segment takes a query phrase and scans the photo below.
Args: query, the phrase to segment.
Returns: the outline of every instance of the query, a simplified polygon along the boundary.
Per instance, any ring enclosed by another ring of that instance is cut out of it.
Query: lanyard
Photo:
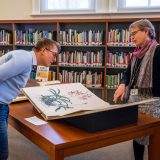
[[[138,59],[136,59],[136,61],[134,65],[133,71],[131,76],[130,81],[128,86],[131,87],[132,86],[134,82],[136,77],[138,77],[138,75],[141,65],[142,59],[139,64],[139,66],[138,63]],[[138,67],[136,67],[137,65],[138,65]]]

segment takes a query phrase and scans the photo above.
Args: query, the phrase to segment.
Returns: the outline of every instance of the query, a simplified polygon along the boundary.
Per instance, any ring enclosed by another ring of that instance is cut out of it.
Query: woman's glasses
[[[130,34],[131,37],[133,37],[141,30],[137,30],[131,33]]]

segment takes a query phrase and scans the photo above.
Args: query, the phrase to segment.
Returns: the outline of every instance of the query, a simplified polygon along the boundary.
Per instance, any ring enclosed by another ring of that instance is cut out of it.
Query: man
[[[42,39],[38,41],[36,45],[33,49],[33,51],[17,50],[16,50],[9,52],[0,58],[0,160],[7,160],[8,156],[8,115],[9,111],[8,104],[10,104],[14,98],[15,98],[19,95],[21,88],[25,86],[28,79],[29,79],[31,70],[32,69],[32,65],[39,65],[49,67],[56,59],[56,57],[60,51],[60,49],[58,43],[52,40],[48,39]]]

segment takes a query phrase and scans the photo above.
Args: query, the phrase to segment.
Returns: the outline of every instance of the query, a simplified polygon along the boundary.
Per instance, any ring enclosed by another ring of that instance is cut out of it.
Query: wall
[[[15,1],[9,0],[0,0],[0,20],[19,20],[36,19],[72,19],[91,18],[105,18],[106,16],[107,15],[103,12],[104,13],[98,13],[97,15],[93,14],[87,15],[89,14],[85,14],[81,15],[79,14],[71,15],[45,15],[45,14],[40,16],[39,14],[30,15],[32,14],[32,0],[13,0]],[[98,10],[101,10],[101,6],[102,8],[106,2],[106,13],[109,9],[108,7],[109,1],[110,0],[106,0],[104,3],[105,0],[98,0],[100,5],[98,6]],[[36,1],[40,1],[38,0],[33,0]]]
[[[30,16],[32,9],[32,0],[0,0],[0,20],[14,20],[18,19],[19,20],[28,19],[32,19],[32,17]]]
[[[51,15],[45,15],[45,14],[40,16],[39,14],[32,14],[32,0],[0,0],[0,20],[23,20],[42,19],[93,19],[118,18],[138,18],[136,17],[143,18],[160,18],[160,16],[159,12],[143,12],[139,13],[135,11],[136,12],[117,12],[114,6],[115,6],[117,0],[106,0],[106,13],[90,14],[91,15],[85,14],[65,15],[61,15],[59,14],[55,15],[49,14]],[[97,0],[101,2],[101,5],[105,4],[104,0]],[[109,9],[109,7],[111,7],[114,9]],[[36,0],[34,1],[38,1],[40,0]],[[101,7],[98,8],[101,9]],[[113,13],[108,13],[111,12]]]

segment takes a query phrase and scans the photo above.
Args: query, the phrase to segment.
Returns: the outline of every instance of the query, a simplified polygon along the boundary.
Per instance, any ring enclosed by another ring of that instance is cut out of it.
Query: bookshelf
[[[0,56],[4,55],[5,53],[11,50],[13,50],[13,39],[12,34],[13,32],[12,27],[12,23],[7,23],[7,22],[5,23],[0,23]]]
[[[56,40],[56,32],[57,28],[56,27],[56,23],[37,23],[31,22],[29,23],[15,23],[14,26],[14,30],[13,34],[14,40],[14,45],[15,49],[22,49],[26,48],[30,49],[35,45],[38,40],[38,39],[43,38],[49,38],[55,40]]]
[[[69,22],[71,23],[65,22],[60,22],[59,25],[59,41],[62,47],[61,48],[62,50],[60,55],[59,56],[59,79],[62,83],[75,82],[79,82],[83,84],[96,94],[102,98],[104,98],[104,93],[102,93],[104,88],[105,67],[105,63],[104,61],[105,57],[106,31],[106,22],[97,21],[89,22],[85,22],[81,21],[83,22]]]
[[[135,46],[132,43],[129,35],[129,31],[128,29],[131,22],[127,21],[128,22],[114,21],[112,22],[108,22],[108,26],[107,43],[106,64],[107,71],[106,72],[106,96],[110,101],[110,103],[112,103],[113,95],[116,89],[119,85],[120,84],[120,80],[122,77],[127,66],[130,61],[130,58]]]
[[[57,41],[61,44],[61,52],[57,58],[57,62],[50,67],[50,80],[59,80],[63,83],[76,82],[82,83],[102,99],[112,102],[113,94],[115,90],[119,83],[120,78],[125,70],[129,60],[130,55],[134,49],[135,46],[129,41],[129,35],[128,28],[130,24],[134,21],[139,19],[134,18],[132,19],[81,19],[77,20],[73,19],[63,20],[50,20],[52,19],[44,20],[4,20],[0,21],[0,56],[10,50],[19,49],[31,50],[38,39],[42,37],[47,37]],[[157,39],[159,43],[159,35],[160,29],[159,25],[160,19],[156,18],[154,19],[150,19],[155,27],[157,35]]]

